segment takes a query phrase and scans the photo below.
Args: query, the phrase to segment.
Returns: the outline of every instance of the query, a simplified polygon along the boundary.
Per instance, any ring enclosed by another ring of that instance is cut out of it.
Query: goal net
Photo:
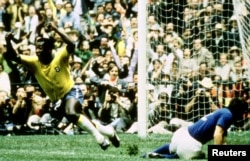
[[[149,116],[148,123],[149,132],[153,132],[152,127],[159,125],[170,128],[169,124],[186,126],[190,122],[194,122],[217,108],[221,108],[227,106],[232,98],[237,97],[249,98],[249,59],[250,33],[249,28],[250,12],[250,2],[246,0],[199,1],[195,0],[186,1],[178,0],[149,0],[147,4],[147,56],[148,60],[147,67],[147,78],[148,86],[147,90],[148,116]],[[243,121],[230,130],[249,130],[249,124],[247,126],[248,116],[245,116]]]

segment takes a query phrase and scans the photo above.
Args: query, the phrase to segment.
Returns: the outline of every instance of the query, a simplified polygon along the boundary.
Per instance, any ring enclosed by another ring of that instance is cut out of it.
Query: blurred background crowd
[[[156,132],[152,128],[160,123],[165,131],[166,126],[174,122],[176,126],[184,126],[195,121],[211,111],[227,106],[232,97],[243,97],[249,100],[249,75],[247,69],[248,64],[244,59],[242,53],[236,15],[234,15],[234,9],[232,0],[149,0],[147,7],[147,53],[138,53],[138,0],[0,0],[0,7],[0,130],[5,134],[11,131],[33,130],[38,131],[46,123],[55,123],[57,131],[68,134],[75,132],[74,125],[70,124],[65,119],[56,121],[48,115],[53,111],[50,100],[43,92],[32,74],[20,64],[14,63],[5,59],[4,54],[6,50],[5,33],[12,32],[15,36],[15,50],[20,54],[35,55],[35,46],[36,28],[44,14],[47,21],[55,23],[59,29],[65,32],[75,44],[74,56],[70,61],[72,77],[81,88],[84,95],[84,103],[82,109],[91,119],[96,119],[105,124],[110,124],[119,132],[136,133],[137,114],[138,54],[142,54],[148,58],[147,67],[148,76],[147,93],[149,121],[149,132]],[[53,34],[55,46],[53,53],[59,51],[64,45],[59,35]],[[248,129],[247,117],[240,126]]]

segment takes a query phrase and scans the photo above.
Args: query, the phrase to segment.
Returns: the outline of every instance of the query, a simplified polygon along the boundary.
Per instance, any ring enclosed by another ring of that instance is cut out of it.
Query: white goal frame
[[[138,0],[138,54],[138,82],[138,136],[142,138],[146,138],[147,134],[147,106],[146,102],[147,98],[146,91],[147,82],[146,71],[146,58],[147,60],[146,53],[146,36],[147,30],[146,26],[147,26],[146,20],[147,14],[147,0]]]

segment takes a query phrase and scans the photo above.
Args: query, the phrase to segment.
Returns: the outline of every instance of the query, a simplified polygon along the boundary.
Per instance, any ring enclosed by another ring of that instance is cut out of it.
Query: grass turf
[[[154,149],[162,145],[170,140],[171,136],[169,135],[159,135],[153,134],[144,139],[140,138],[135,134],[120,134],[121,141],[121,145],[118,149],[112,146],[104,152],[95,141],[91,135],[87,134],[70,136],[62,135],[43,135],[7,136],[0,136],[0,161],[105,161],[109,160],[116,161],[141,161],[146,159],[141,158],[141,155]],[[250,132],[241,132],[240,134],[235,132],[236,133],[230,133],[227,139],[229,144],[250,144]],[[207,153],[207,146],[203,146],[203,150]],[[179,158],[177,161],[181,161]],[[159,160],[164,160],[162,159],[156,159]]]

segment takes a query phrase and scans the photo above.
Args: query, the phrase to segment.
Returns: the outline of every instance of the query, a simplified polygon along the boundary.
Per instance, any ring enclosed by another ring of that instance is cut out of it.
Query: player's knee
[[[66,107],[65,114],[65,115],[68,120],[69,121],[73,123],[76,123],[78,120],[80,115],[74,110],[74,107]]]
[[[81,111],[80,106],[81,106],[79,102],[77,100],[73,99],[68,99],[70,100],[67,100],[65,107],[65,114],[67,119],[71,122],[76,123],[78,121]]]
[[[79,114],[72,114],[66,113],[66,118],[67,118],[69,122],[76,123],[77,123],[78,120],[80,116]]]

